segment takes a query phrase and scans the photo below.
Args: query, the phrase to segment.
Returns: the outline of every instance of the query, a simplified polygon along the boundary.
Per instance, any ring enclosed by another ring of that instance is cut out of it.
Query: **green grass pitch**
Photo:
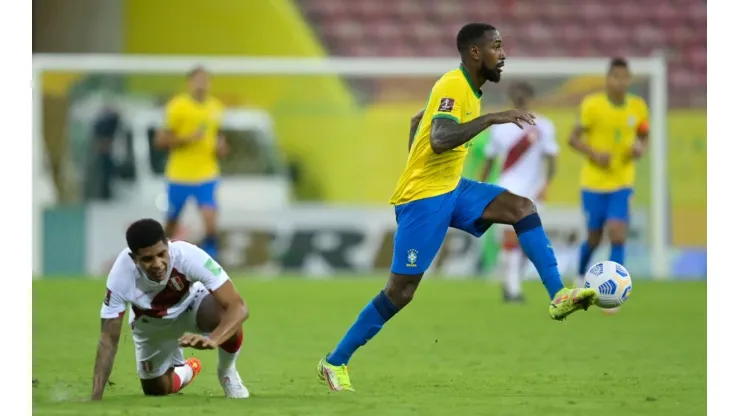
[[[143,397],[136,375],[130,331],[125,327],[111,379],[113,383],[100,403],[87,402],[99,330],[99,310],[104,294],[103,280],[41,280],[33,283],[33,412],[37,415],[297,415],[535,415],[572,414],[676,416],[706,414],[706,284],[702,282],[636,282],[632,297],[619,314],[608,316],[596,308],[574,314],[563,323],[549,320],[545,290],[536,282],[526,284],[527,305],[502,305],[499,286],[477,280],[457,281],[431,279],[422,284],[413,303],[389,323],[379,335],[357,353],[350,365],[356,393],[332,393],[316,379],[315,367],[320,357],[333,347],[361,309],[384,284],[380,278],[310,281],[294,277],[271,280],[235,279],[250,308],[251,316],[245,325],[245,341],[238,367],[253,396],[245,401],[225,400],[215,375],[216,352],[186,351],[186,356],[196,355],[203,361],[203,372],[181,395],[159,398]]]

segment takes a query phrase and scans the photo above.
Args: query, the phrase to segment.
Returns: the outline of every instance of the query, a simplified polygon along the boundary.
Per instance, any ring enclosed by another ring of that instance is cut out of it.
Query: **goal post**
[[[34,54],[33,59],[33,116],[33,174],[36,179],[44,175],[45,156],[43,130],[43,74],[50,72],[75,72],[105,74],[183,74],[197,65],[202,65],[215,75],[244,76],[328,76],[385,78],[396,77],[436,77],[459,65],[459,59],[452,58],[288,58],[179,56],[72,54]],[[648,79],[649,106],[651,111],[650,164],[650,189],[649,216],[652,278],[665,279],[669,274],[669,207],[667,165],[667,125],[668,103],[667,64],[664,57],[657,55],[645,58],[629,58],[631,73]],[[512,58],[507,61],[505,77],[571,77],[587,75],[604,75],[609,58]],[[33,244],[34,274],[42,273],[43,202],[33,190]],[[39,183],[35,180],[34,187]]]

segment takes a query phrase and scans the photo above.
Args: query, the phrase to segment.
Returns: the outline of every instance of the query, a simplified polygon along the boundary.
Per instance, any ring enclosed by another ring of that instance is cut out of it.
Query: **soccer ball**
[[[632,281],[629,273],[624,266],[612,261],[605,261],[594,264],[588,271],[585,276],[585,288],[593,288],[597,290],[599,294],[597,305],[602,308],[609,309],[616,308],[623,304],[629,298],[632,288]]]

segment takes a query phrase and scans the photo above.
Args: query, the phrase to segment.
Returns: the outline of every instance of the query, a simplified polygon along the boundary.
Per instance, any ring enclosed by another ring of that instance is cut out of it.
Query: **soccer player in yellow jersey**
[[[586,157],[580,176],[582,207],[586,217],[588,233],[587,239],[581,246],[578,272],[582,283],[593,252],[599,244],[605,229],[611,244],[610,260],[623,264],[625,260],[625,242],[628,234],[629,214],[629,201],[632,194],[635,175],[635,160],[642,156],[646,148],[649,130],[649,110],[643,98],[627,93],[631,78],[627,60],[616,58],[611,61],[608,71],[605,92],[589,95],[582,100],[580,111],[580,119],[571,136],[569,144]]]
[[[379,332],[385,323],[411,301],[423,275],[439,250],[449,227],[457,228],[479,237],[494,223],[513,224],[523,250],[536,267],[550,296],[550,314],[553,319],[561,320],[574,311],[586,308],[595,302],[598,293],[593,289],[567,289],[563,287],[554,254],[532,200],[513,194],[498,186],[462,178],[463,164],[472,138],[493,124],[534,124],[534,116],[527,111],[516,110],[480,115],[481,88],[486,81],[499,82],[506,57],[499,32],[490,24],[473,23],[462,27],[457,36],[457,47],[463,64],[440,77],[434,86],[412,141],[406,167],[391,199],[395,209],[397,223],[391,272],[386,286],[364,309],[334,350],[318,362],[318,376],[333,390],[352,390],[347,365],[353,353]]]
[[[195,199],[202,214],[205,227],[205,237],[201,244],[202,249],[212,257],[217,259],[216,198],[216,190],[220,173],[218,157],[226,152],[226,144],[219,131],[223,108],[221,102],[209,94],[209,75],[204,68],[197,67],[188,74],[189,92],[174,96],[166,106],[166,119],[164,129],[158,133],[156,143],[161,148],[170,149],[165,174],[167,180],[168,208],[166,231],[168,238],[174,234],[181,211],[190,198]]]

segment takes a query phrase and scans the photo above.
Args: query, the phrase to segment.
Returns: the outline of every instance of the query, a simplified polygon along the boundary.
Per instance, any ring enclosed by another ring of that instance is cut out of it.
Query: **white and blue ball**
[[[597,290],[599,294],[597,305],[602,308],[607,309],[617,308],[627,301],[632,291],[632,280],[630,275],[626,268],[620,264],[612,261],[605,261],[594,264],[588,271],[585,276],[585,288],[593,288]]]

